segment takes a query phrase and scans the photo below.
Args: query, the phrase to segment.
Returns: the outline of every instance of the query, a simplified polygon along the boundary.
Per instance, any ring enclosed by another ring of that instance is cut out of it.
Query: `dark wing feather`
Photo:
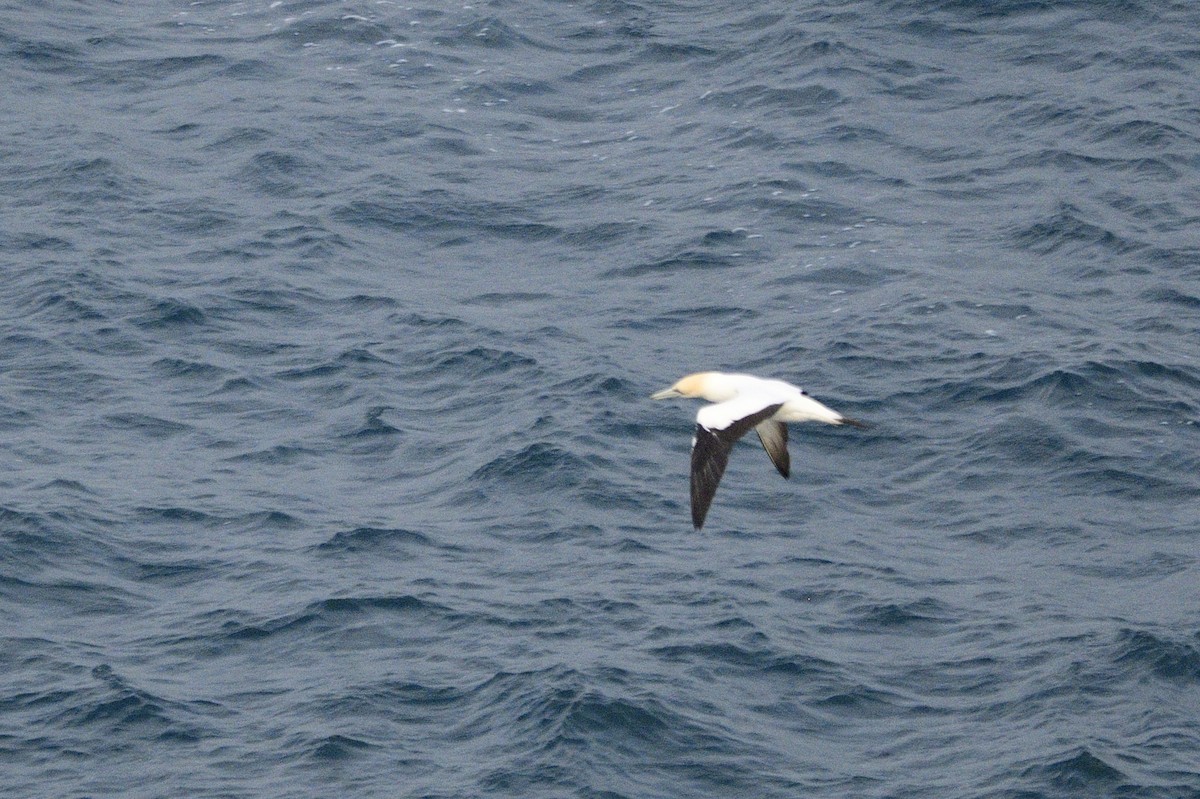
[[[691,479],[691,506],[693,523],[696,530],[701,529],[719,483],[726,468],[732,443],[726,443],[715,433],[697,424],[692,452]]]
[[[787,447],[788,439],[788,432],[785,423],[768,419],[756,425],[755,429],[766,452],[781,475],[786,479],[790,474],[790,459]]]
[[[696,529],[701,529],[717,488],[726,468],[732,446],[745,433],[773,415],[781,407],[780,403],[767,406],[748,416],[735,420],[726,428],[710,429],[697,423],[691,458],[691,493],[693,522]]]

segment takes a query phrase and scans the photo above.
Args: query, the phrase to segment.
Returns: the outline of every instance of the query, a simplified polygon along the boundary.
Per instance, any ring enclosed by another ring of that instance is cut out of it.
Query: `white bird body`
[[[790,461],[787,449],[787,422],[821,421],[828,424],[867,427],[861,422],[847,417],[815,400],[800,388],[782,380],[761,378],[751,375],[714,372],[702,372],[685,376],[670,387],[651,395],[652,400],[682,397],[705,399],[715,404],[702,407],[697,414],[696,434],[693,440],[691,478],[692,512],[694,526],[700,530],[726,466],[732,445],[751,428],[755,429],[765,450],[782,476],[790,477]]]

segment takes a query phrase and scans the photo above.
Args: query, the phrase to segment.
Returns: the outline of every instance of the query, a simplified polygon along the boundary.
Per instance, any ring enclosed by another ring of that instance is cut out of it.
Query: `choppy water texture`
[[[1200,797],[1200,438],[1196,427],[1200,386],[1200,10],[1186,2],[329,2],[66,2],[4,3],[0,18],[0,615],[0,783],[5,797],[1012,797]],[[794,428],[792,481],[780,480],[754,441],[739,445],[702,534],[690,530],[687,455],[695,405],[649,402],[648,394],[703,367],[789,378],[873,429]]]

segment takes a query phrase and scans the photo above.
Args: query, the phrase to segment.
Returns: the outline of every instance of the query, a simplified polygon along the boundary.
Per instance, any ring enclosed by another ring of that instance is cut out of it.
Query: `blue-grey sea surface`
[[[908,799],[1200,798],[1200,5],[1182,0],[849,0],[845,2],[662,0],[306,0],[10,2],[0,2],[0,780],[3,797],[679,799],[689,797]],[[683,374],[710,368],[787,378],[872,429],[792,426],[793,479],[781,480],[752,436],[737,446],[703,531],[690,527],[687,472],[695,403],[648,400]]]

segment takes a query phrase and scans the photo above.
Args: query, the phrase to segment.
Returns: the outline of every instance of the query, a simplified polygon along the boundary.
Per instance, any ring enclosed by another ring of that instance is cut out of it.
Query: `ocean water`
[[[72,1],[0,4],[0,792],[6,797],[278,797],[883,798],[1200,797],[1200,10],[1190,2],[678,2]],[[747,371],[789,379],[872,429],[792,426],[793,479],[780,480],[754,440],[737,445],[703,532],[690,529],[687,468],[694,403],[649,401],[652,392],[702,368]]]

